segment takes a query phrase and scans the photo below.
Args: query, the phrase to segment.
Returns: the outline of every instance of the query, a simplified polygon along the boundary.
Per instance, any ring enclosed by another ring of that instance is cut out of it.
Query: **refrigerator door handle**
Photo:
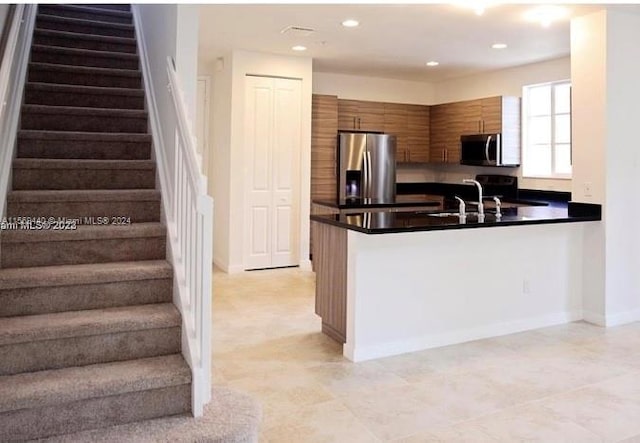
[[[367,198],[371,198],[371,181],[372,177],[371,170],[371,161],[370,152],[366,150],[364,154],[365,158],[365,167],[367,180],[365,186],[365,197]]]
[[[368,175],[367,158],[367,153],[366,150],[363,154],[363,160],[362,158],[363,163],[362,170],[363,180],[361,188],[361,196],[362,198],[366,198],[368,193],[368,185],[369,179]]]

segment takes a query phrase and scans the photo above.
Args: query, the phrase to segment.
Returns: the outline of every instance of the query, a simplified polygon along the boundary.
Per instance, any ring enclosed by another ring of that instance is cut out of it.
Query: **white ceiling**
[[[497,5],[487,9],[482,16],[476,15],[473,10],[448,4],[377,5],[315,4],[284,4],[277,5],[262,4],[258,5],[200,5],[200,35],[199,52],[202,59],[211,61],[232,49],[240,49],[314,58],[314,71],[340,73],[431,82],[566,56],[569,52],[569,19],[554,23],[548,28],[524,20],[523,15],[533,5]],[[312,28],[316,31],[306,38],[280,34],[281,30],[290,25]],[[572,16],[599,9],[598,5],[565,5]],[[359,19],[361,25],[356,28],[344,28],[340,23],[347,18]],[[509,48],[502,50],[491,49],[491,45],[496,42],[507,43]],[[309,49],[301,54],[291,50],[292,45],[305,45]],[[427,68],[425,62],[436,59],[441,64],[434,68]]]

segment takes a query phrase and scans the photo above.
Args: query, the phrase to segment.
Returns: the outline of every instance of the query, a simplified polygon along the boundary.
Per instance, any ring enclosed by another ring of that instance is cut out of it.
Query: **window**
[[[523,89],[523,177],[571,178],[571,85],[569,81],[562,81],[550,83],[526,86]]]

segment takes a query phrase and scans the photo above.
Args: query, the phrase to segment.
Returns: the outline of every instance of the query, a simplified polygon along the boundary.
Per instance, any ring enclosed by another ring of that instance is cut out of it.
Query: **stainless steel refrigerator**
[[[355,132],[339,132],[338,149],[339,153],[338,162],[339,179],[338,188],[338,196],[340,200],[357,199],[379,202],[395,202],[396,190],[396,135]]]

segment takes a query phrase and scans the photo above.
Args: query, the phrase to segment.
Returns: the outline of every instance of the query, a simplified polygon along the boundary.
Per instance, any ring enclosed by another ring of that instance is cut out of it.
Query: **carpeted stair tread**
[[[97,15],[101,15],[119,17],[128,18],[132,17],[131,11],[122,11],[115,8],[107,7],[96,5],[97,6],[89,5],[41,5],[40,10],[54,11],[46,13],[67,16],[64,12],[75,12],[73,11],[91,13]],[[41,6],[49,6],[49,8],[44,8]]]
[[[8,230],[3,232],[1,240],[3,244],[18,243],[53,242],[67,242],[89,240],[123,239],[132,238],[163,237],[166,233],[166,229],[160,222],[147,222],[143,223],[134,223],[130,225],[78,225],[76,230],[61,230],[57,231],[49,230]]]
[[[48,71],[75,74],[77,73],[91,75],[102,75],[126,77],[138,78],[141,74],[140,69],[128,69],[114,68],[96,67],[88,66],[68,65],[52,63],[30,62],[28,67],[31,69],[36,69]],[[141,89],[139,88],[130,88],[133,89]]]
[[[166,260],[149,260],[147,261],[118,262],[95,264],[65,265],[21,268],[0,269],[0,291],[9,289],[47,287],[93,284],[116,282],[171,278],[173,274],[171,266]]]
[[[70,94],[85,94],[108,95],[144,97],[144,92],[142,89],[114,87],[92,86],[68,84],[62,84],[38,82],[27,82],[24,88],[35,90],[41,92],[62,92]]]
[[[93,49],[75,48],[60,46],[33,44],[32,49],[31,62],[53,63],[65,65],[82,66],[111,67],[118,67],[122,69],[138,69],[139,66],[137,54],[121,52],[92,50]]]
[[[58,131],[28,130],[19,130],[17,158],[55,158],[78,159],[151,159],[151,135],[147,133],[118,133],[96,132]]]
[[[126,442],[147,443],[162,442],[185,443],[249,443],[259,441],[259,428],[262,417],[261,408],[257,401],[245,394],[235,390],[227,388],[216,387],[212,390],[210,403],[205,406],[204,415],[194,420],[192,416],[185,414],[110,427],[110,428],[85,431],[44,439],[40,443],[103,443]]]
[[[97,142],[101,141],[120,142],[151,142],[152,138],[150,134],[146,133],[112,133],[106,132],[102,133],[98,132],[66,131],[38,130],[29,130],[21,129],[18,133],[18,139],[39,140],[57,140],[78,141]]]
[[[113,35],[117,36],[117,34],[104,34],[104,32],[117,31],[123,32],[129,34],[132,39],[134,35],[134,26],[130,24],[107,22],[96,20],[85,19],[52,15],[44,13],[37,14],[36,27],[42,29],[60,29],[58,28],[51,28],[48,26],[61,26],[71,28],[88,29],[91,31],[83,31],[85,30],[75,31],[69,28],[68,32],[87,33],[102,35]]]
[[[82,41],[91,41],[103,43],[109,43],[130,46],[134,49],[131,53],[135,53],[136,43],[135,38],[112,36],[71,32],[51,29],[44,29],[36,27],[34,31],[34,36],[41,37],[51,37],[75,39]]]
[[[0,413],[20,409],[55,405],[97,397],[104,397],[126,393],[186,384],[191,382],[191,373],[189,367],[179,353],[164,356],[91,365],[18,374],[7,376],[0,376]]]
[[[118,117],[141,118],[147,118],[147,111],[143,110],[127,109],[109,109],[85,107],[63,106],[40,105],[30,104],[25,104],[22,108],[23,112],[31,112],[44,114],[63,115],[86,115],[102,117]]]
[[[94,3],[96,4],[91,4],[91,7],[97,9],[116,10],[121,11],[130,12],[131,8],[130,4],[100,4]]]
[[[0,318],[0,346],[38,341],[53,340],[76,337],[82,337],[133,331],[179,327],[181,323],[180,314],[172,303],[159,303],[154,304],[82,311],[72,311],[49,314]]]
[[[13,165],[14,169],[65,169],[105,170],[155,170],[155,162],[152,160],[104,160],[82,159],[19,159],[14,160]]]
[[[31,202],[35,203],[42,202],[98,202],[111,201],[115,202],[122,201],[159,201],[161,196],[160,191],[149,189],[136,189],[130,190],[127,189],[123,190],[40,190],[18,191],[10,191],[7,196],[7,203],[22,202]]]

